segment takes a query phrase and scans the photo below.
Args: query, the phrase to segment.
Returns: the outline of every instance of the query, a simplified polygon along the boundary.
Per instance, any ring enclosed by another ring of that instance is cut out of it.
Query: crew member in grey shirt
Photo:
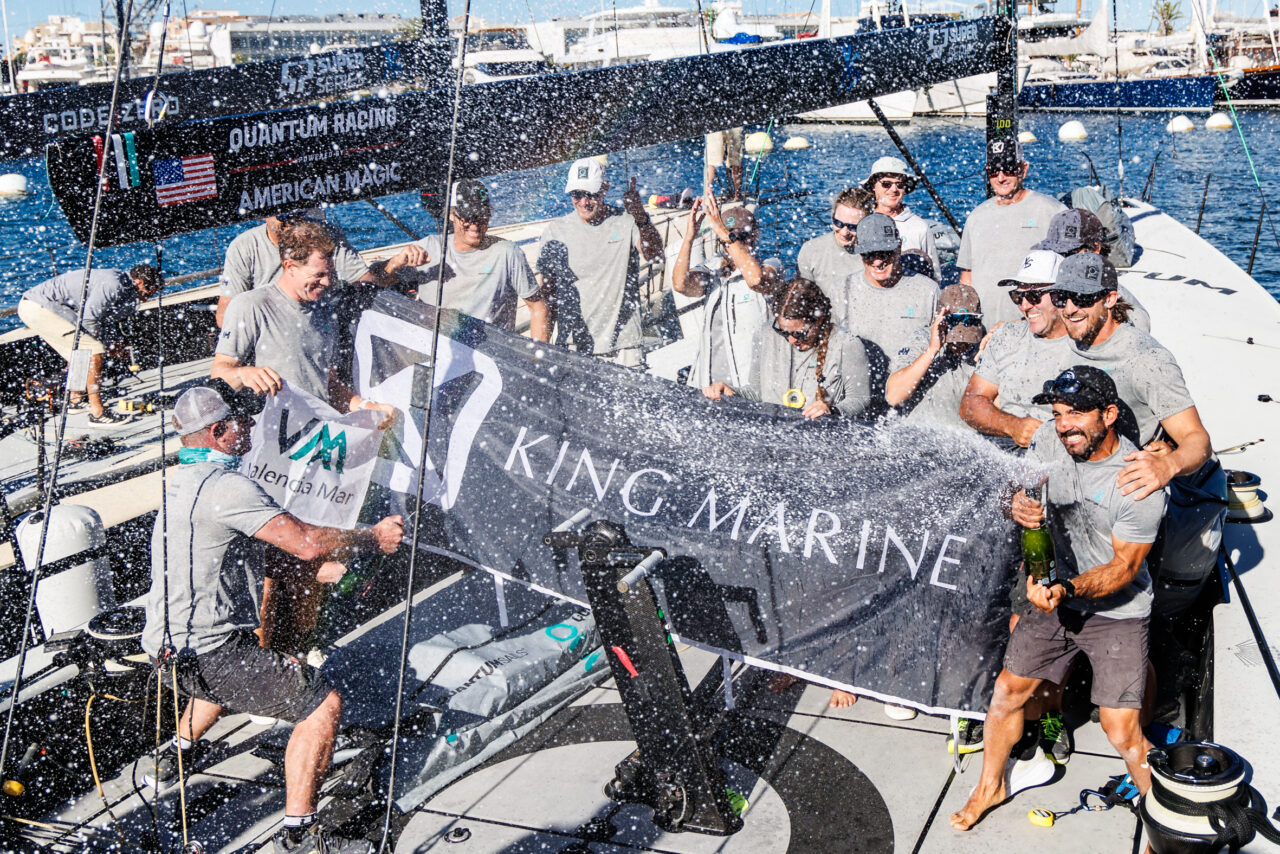
[[[229,244],[224,260],[223,271],[219,278],[219,297],[215,317],[219,328],[223,325],[226,310],[232,298],[240,294],[274,284],[283,270],[279,247],[280,231],[285,224],[306,219],[322,222],[323,214],[319,209],[304,209],[266,218],[263,223],[240,234]],[[335,224],[323,223],[335,243],[334,262],[337,278],[343,282],[376,281],[376,275],[350,245],[342,231]]]
[[[209,745],[196,743],[225,710],[281,718],[295,724],[285,754],[285,820],[273,843],[277,854],[320,851],[371,852],[370,843],[340,838],[319,825],[315,817],[320,785],[325,778],[342,713],[342,697],[308,664],[259,646],[254,630],[258,625],[257,596],[263,582],[262,545],[268,543],[307,561],[327,560],[321,581],[335,581],[343,572],[340,562],[358,551],[394,553],[403,537],[403,519],[389,516],[368,529],[349,531],[311,525],[282,510],[258,484],[238,471],[241,456],[249,450],[253,415],[262,409],[261,399],[250,391],[234,392],[220,380],[186,390],[175,405],[173,420],[182,442],[178,466],[170,471],[167,484],[165,522],[157,521],[153,532],[151,589],[147,597],[142,647],[164,667],[175,667],[178,684],[191,697],[179,725],[177,737],[164,748],[157,763],[146,757],[138,761],[148,785],[161,786],[177,777],[179,750],[188,773]]]
[[[122,327],[132,318],[139,300],[152,298],[162,289],[164,282],[157,268],[139,264],[127,272],[111,269],[90,270],[86,291],[83,271],[72,271],[47,280],[25,292],[19,302],[17,313],[21,321],[64,359],[70,361],[83,296],[83,315],[78,349],[90,352],[86,397],[90,426],[109,426],[129,420],[105,409],[99,392],[105,356],[109,350],[119,355],[124,345]],[[71,402],[77,405],[81,402],[73,392]]]
[[[1060,313],[1073,346],[1072,357],[1077,364],[1088,364],[1106,371],[1116,385],[1121,405],[1117,430],[1140,448],[1124,457],[1127,464],[1119,476],[1120,489],[1140,500],[1169,484],[1175,476],[1193,474],[1211,458],[1211,443],[1174,356],[1149,335],[1125,322],[1124,311],[1118,304],[1115,269],[1104,257],[1088,252],[1067,257],[1061,264],[1050,297]]]
[[[1019,320],[1019,313],[998,290],[999,281],[1013,277],[1032,246],[1045,237],[1050,221],[1055,214],[1066,208],[1057,200],[1026,188],[1023,183],[1029,167],[1022,155],[1021,146],[1004,140],[992,140],[988,154],[987,173],[992,196],[972,211],[966,220],[956,263],[962,271],[960,281],[974,287],[987,311],[987,321],[991,326],[998,322]]]
[[[753,385],[735,389],[720,381],[704,388],[703,394],[714,400],[737,393],[752,399],[799,409],[806,418],[817,418],[832,414],[854,416],[863,414],[871,404],[870,372],[862,341],[833,322],[829,300],[813,282],[799,278],[789,281],[779,295],[773,322],[760,341],[752,371]]]
[[[1091,252],[1107,257],[1110,249],[1105,242],[1105,227],[1096,215],[1084,209],[1070,208],[1056,214],[1050,222],[1046,238],[1035,245],[1034,249],[1052,251],[1064,257],[1083,252]],[[1117,293],[1124,302],[1128,321],[1143,331],[1149,333],[1151,327],[1149,314],[1133,294],[1122,285],[1117,284]]]
[[[755,253],[759,235],[756,219],[746,207],[736,206],[721,212],[714,197],[709,194],[693,201],[682,242],[673,265],[672,278],[674,292],[693,298],[707,295],[701,332],[689,382],[699,389],[721,381],[734,388],[752,385],[750,371],[760,339],[772,318],[768,295],[779,289],[780,277],[775,267],[757,260]],[[711,261],[701,257],[699,233],[705,216],[724,255]],[[739,239],[725,240],[731,233]]]
[[[1044,380],[1071,364],[1071,348],[1064,324],[1049,295],[1062,260],[1060,255],[1046,250],[1034,250],[1026,255],[1020,268],[1014,276],[1001,282],[1001,297],[1010,296],[1024,319],[1002,325],[993,331],[980,357],[961,402],[960,415],[965,422],[982,433],[993,437],[1010,450],[1027,447],[1036,431],[1053,416],[1049,406],[1033,404],[1033,397],[1040,393]]]
[[[833,310],[836,318],[845,318],[840,323],[865,343],[872,373],[872,389],[877,409],[884,408],[883,396],[890,369],[891,358],[914,341],[921,330],[926,333],[936,314],[939,289],[935,281],[924,276],[907,274],[902,268],[899,236],[896,225],[891,218],[879,213],[869,215],[860,222],[857,231],[858,250],[864,261],[864,271],[848,278],[844,293],[845,305],[835,304]]]
[[[905,253],[915,253],[928,259],[929,274],[936,282],[941,280],[941,267],[936,243],[928,223],[905,204],[905,197],[917,187],[917,180],[904,161],[893,157],[881,157],[874,162],[869,176],[864,183],[864,188],[874,193],[877,212],[891,217],[897,225],[902,242],[901,250]]]
[[[487,234],[492,211],[488,188],[479,179],[465,179],[455,184],[448,213],[453,229],[446,260],[441,305],[509,330],[515,330],[517,299],[524,300],[530,314],[530,337],[539,341],[549,341],[550,324],[547,306],[522,249],[513,242]],[[405,248],[388,266],[422,302],[434,303],[440,276],[439,260],[442,256],[440,235],[430,235]]]
[[[966,831],[1011,794],[1005,790],[1006,763],[1023,727],[1023,710],[1045,682],[1061,682],[1077,654],[1085,653],[1094,671],[1091,700],[1099,707],[1102,727],[1141,793],[1151,785],[1146,756],[1150,746],[1142,731],[1140,719],[1147,679],[1148,627],[1152,596],[1146,558],[1157,535],[1166,500],[1162,489],[1141,500],[1117,487],[1117,479],[1136,448],[1114,430],[1119,411],[1116,387],[1104,371],[1080,364],[1047,381],[1037,402],[1052,404],[1054,418],[1053,436],[1047,427],[1036,436],[1029,454],[1050,467],[1047,486],[1048,524],[1056,545],[1057,576],[1042,584],[1026,579],[1027,596],[1031,606],[1014,627],[986,718],[983,764],[978,784],[964,806],[949,818],[953,828]],[[1021,490],[1012,499],[1013,520],[1024,527],[1038,527],[1046,521],[1045,507]]]
[[[603,166],[594,157],[576,160],[569,169],[565,192],[572,198],[573,212],[550,222],[542,234],[536,268],[541,287],[554,308],[555,343],[629,367],[643,368],[640,280],[640,254],[649,262],[661,255],[663,242],[644,209],[634,177],[622,199],[623,210],[606,204],[605,197],[609,187]]]
[[[959,414],[961,399],[975,370],[975,364],[985,333],[981,306],[975,291],[967,285],[955,284],[943,289],[940,295],[938,312],[928,330],[917,330],[915,341],[898,351],[891,365],[892,372],[886,386],[886,401],[899,413],[910,420],[969,430]]]
[[[802,245],[797,258],[797,275],[815,282],[832,301],[837,310],[842,310],[847,301],[843,296],[848,277],[862,273],[862,260],[856,249],[856,231],[858,223],[867,215],[873,212],[875,200],[871,193],[857,186],[844,189],[833,201],[830,232],[810,239]],[[838,314],[835,319],[837,323],[843,322],[844,318]]]

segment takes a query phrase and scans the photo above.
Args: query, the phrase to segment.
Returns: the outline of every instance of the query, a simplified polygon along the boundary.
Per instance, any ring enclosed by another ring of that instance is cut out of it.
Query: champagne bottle
[[[1041,585],[1048,586],[1057,582],[1056,555],[1052,537],[1048,527],[1047,515],[1037,528],[1022,528],[1021,539],[1025,569],[1028,575]],[[1025,490],[1028,497],[1038,501],[1042,500],[1039,488],[1029,488]]]

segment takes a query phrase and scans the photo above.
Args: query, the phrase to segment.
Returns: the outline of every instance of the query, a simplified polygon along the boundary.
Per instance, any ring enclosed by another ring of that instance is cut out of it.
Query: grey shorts
[[[1031,606],[1022,616],[1012,634],[1006,651],[1005,668],[1015,675],[1058,683],[1064,681],[1074,656],[1083,652],[1090,662],[1093,672],[1091,699],[1098,707],[1140,709],[1143,701],[1147,670],[1149,618],[1114,619],[1081,613],[1069,608],[1060,608],[1048,615]]]
[[[192,696],[221,706],[228,711],[274,717],[294,723],[302,722],[321,705],[332,689],[318,670],[295,658],[259,646],[257,637],[251,632],[239,632],[214,650],[191,657],[179,657],[176,680],[183,691]]]

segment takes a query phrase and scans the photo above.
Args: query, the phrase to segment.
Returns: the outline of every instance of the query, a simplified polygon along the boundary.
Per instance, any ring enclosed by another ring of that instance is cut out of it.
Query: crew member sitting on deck
[[[170,469],[166,492],[166,513],[155,524],[152,541],[152,584],[147,598],[142,647],[164,666],[175,666],[178,686],[191,697],[182,716],[177,736],[161,751],[158,763],[145,756],[138,761],[148,785],[162,785],[177,778],[180,750],[185,774],[210,746],[199,740],[225,710],[280,718],[294,724],[284,756],[285,820],[273,841],[276,854],[355,854],[374,850],[367,840],[338,838],[316,822],[320,786],[327,774],[342,713],[342,699],[315,669],[294,658],[260,647],[253,631],[258,626],[258,595],[263,579],[262,544],[267,543],[298,557],[304,566],[320,560],[341,561],[360,551],[393,554],[404,536],[401,516],[386,517],[370,528],[354,531],[310,525],[283,511],[258,484],[238,471],[241,456],[249,450],[253,415],[262,410],[262,398],[246,390],[236,393],[218,379],[185,391],[174,407],[173,422],[181,439],[178,467]],[[342,571],[340,563],[323,563],[333,572],[319,581],[335,581]]]
[[[891,366],[893,370],[886,385],[886,401],[906,418],[940,425],[969,429],[959,414],[960,402],[975,368],[975,362],[986,334],[982,318],[982,311],[976,292],[967,285],[955,284],[941,290],[937,315],[928,329],[917,331],[915,341],[898,351]]]
[[[901,249],[903,253],[917,253],[928,258],[931,272],[925,273],[936,281],[940,281],[941,267],[938,252],[929,224],[904,203],[905,196],[917,187],[917,179],[910,172],[906,163],[895,157],[881,157],[874,162],[870,175],[863,184],[865,189],[875,194],[875,212],[888,216],[894,220],[901,238]]]
[[[831,218],[831,232],[810,239],[802,245],[797,258],[797,276],[815,282],[831,300],[837,311],[834,321],[841,324],[845,319],[838,312],[848,301],[844,294],[849,278],[863,271],[862,257],[856,251],[856,228],[863,218],[874,211],[874,196],[862,187],[849,187],[836,196],[833,202]]]
[[[228,305],[235,296],[274,284],[283,271],[279,246],[281,230],[286,224],[306,220],[321,222],[335,244],[334,262],[337,278],[344,282],[377,281],[377,275],[354,250],[339,227],[323,220],[323,212],[319,209],[304,209],[265,218],[263,224],[249,229],[233,239],[226,252],[222,273],[219,278],[219,297],[215,316],[217,325],[222,327]],[[385,264],[393,272],[403,261],[398,256]]]
[[[83,271],[73,271],[56,276],[26,291],[18,303],[17,313],[20,320],[63,358],[70,361],[82,294],[84,298],[83,320],[78,348],[90,352],[86,397],[90,426],[109,426],[130,420],[106,409],[101,399],[101,381],[105,357],[108,351],[120,359],[124,349],[123,336],[119,326],[132,318],[139,300],[152,298],[162,289],[164,282],[157,268],[139,264],[127,272],[110,269],[90,270],[86,292]],[[74,406],[84,402],[74,392],[70,400]]]
[[[754,253],[759,239],[756,218],[743,206],[732,207],[721,213],[714,197],[709,195],[694,199],[672,274],[673,290],[680,295],[697,298],[709,293],[704,308],[702,330],[689,383],[699,389],[721,381],[734,388],[749,386],[753,382],[749,373],[760,338],[766,331],[772,316],[766,293],[777,291],[780,276],[776,268],[757,260]],[[723,254],[718,263],[703,260],[699,233],[704,216],[711,226]]]
[[[859,223],[857,231],[857,247],[865,265],[863,271],[848,278],[844,295],[847,303],[834,309],[837,317],[844,317],[843,325],[865,343],[872,374],[872,389],[875,414],[885,411],[884,391],[888,379],[890,358],[912,343],[922,331],[926,334],[935,316],[939,292],[936,282],[926,277],[907,273],[901,265],[901,241],[895,224],[890,217],[877,213],[868,216]]]
[[[385,413],[384,428],[395,415],[394,407],[360,398],[345,383],[336,366],[348,313],[347,287],[336,283],[332,259],[336,246],[324,224],[308,220],[287,223],[279,235],[283,271],[275,284],[239,295],[230,304],[214,355],[211,377],[224,379],[234,390],[245,387],[261,394],[275,394],[285,382],[332,406],[338,413],[370,408]],[[286,589],[291,601],[285,606],[293,627],[292,636],[281,639],[298,651],[305,645],[318,613],[320,588],[310,582]],[[276,563],[291,563],[291,559],[272,552],[264,593],[262,631],[264,644],[271,644],[275,627]]]
[[[764,333],[756,350],[757,360],[751,369],[752,385],[734,389],[722,381],[703,388],[703,394],[714,401],[735,394],[800,410],[805,418],[817,418],[832,414],[854,416],[862,414],[871,402],[870,375],[862,340],[832,322],[830,302],[814,282],[797,278],[787,282],[777,299],[772,327]]]
[[[954,829],[967,830],[1014,792],[1006,789],[1006,762],[1024,730],[1024,708],[1043,681],[1061,682],[1074,658],[1083,651],[1093,668],[1092,701],[1099,706],[1101,726],[1124,762],[1138,790],[1145,793],[1151,782],[1145,756],[1150,747],[1141,729],[1140,717],[1147,686],[1148,624],[1153,593],[1145,559],[1157,534],[1167,498],[1159,488],[1140,500],[1132,491],[1127,495],[1118,482],[1137,448],[1114,429],[1120,412],[1116,386],[1103,370],[1079,364],[1045,383],[1037,402],[1052,404],[1055,436],[1044,430],[1036,435],[1028,455],[1053,467],[1048,479],[1049,526],[1057,547],[1057,567],[1062,580],[1047,586],[1026,578],[1027,597],[1032,604],[1012,632],[985,721],[985,752],[979,782],[964,806],[949,818]],[[1012,517],[1020,526],[1037,527],[1045,520],[1044,506],[1020,491],[1012,499]],[[1047,781],[1038,777],[1028,785]]]
[[[1029,166],[1022,154],[1020,143],[997,139],[989,142],[987,175],[992,196],[972,211],[965,222],[956,264],[962,271],[960,281],[975,288],[987,312],[987,324],[1020,320],[1019,313],[1000,292],[998,282],[1014,276],[1033,245],[1045,237],[1050,219],[1065,207],[1055,199],[1028,189],[1023,185]]]
[[[662,239],[645,210],[633,178],[622,198],[624,210],[606,204],[605,197],[609,187],[603,166],[595,158],[582,158],[571,165],[564,193],[571,196],[574,211],[550,222],[542,233],[536,268],[542,290],[553,307],[556,332],[555,343],[604,358],[621,365],[643,369],[640,279],[640,253],[650,262],[660,255],[663,247]]]
[[[446,259],[441,305],[514,331],[518,298],[524,301],[530,313],[530,337],[539,341],[549,341],[550,325],[548,308],[522,249],[511,241],[487,234],[492,211],[489,193],[483,182],[475,179],[465,179],[455,184],[449,210],[453,231]],[[393,269],[401,282],[416,293],[418,300],[434,304],[440,275],[439,260],[442,256],[440,235],[430,235],[405,248],[400,255],[403,263]]]

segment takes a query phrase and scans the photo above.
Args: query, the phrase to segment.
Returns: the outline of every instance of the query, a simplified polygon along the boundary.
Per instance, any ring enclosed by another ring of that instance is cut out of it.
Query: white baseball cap
[[[261,396],[246,388],[235,391],[222,379],[210,379],[185,391],[176,401],[172,417],[174,426],[180,436],[186,436],[233,417],[254,416],[262,411],[265,401]]]
[[[998,285],[1005,287],[1015,287],[1020,284],[1052,285],[1056,280],[1058,270],[1064,258],[1055,252],[1047,250],[1033,250],[1026,255],[1018,272],[1011,278],[999,280]]]
[[[605,169],[595,158],[582,158],[574,162],[569,169],[565,190],[566,194],[576,191],[584,191],[591,194],[595,194],[600,192],[605,182]]]

